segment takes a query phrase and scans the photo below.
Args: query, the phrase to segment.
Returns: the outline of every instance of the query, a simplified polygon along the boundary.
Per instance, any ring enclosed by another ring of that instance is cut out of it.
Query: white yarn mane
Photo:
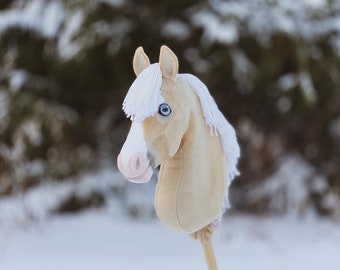
[[[215,101],[210,94],[208,89],[204,83],[199,79],[195,76],[191,74],[177,74],[181,78],[192,88],[199,98],[201,105],[206,124],[211,127],[211,135],[220,136],[223,148],[227,162],[229,171],[229,184],[239,173],[237,166],[238,159],[240,156],[240,149],[237,140],[236,134],[234,129],[224,116],[219,110]]]
[[[126,96],[123,102],[123,109],[128,118],[134,121],[134,120],[142,122],[146,117],[153,116],[158,110],[159,105],[165,101],[161,94],[160,90],[162,82],[162,74],[158,63],[156,63],[151,65],[142,71],[137,77],[133,83],[130,87]]]
[[[226,197],[223,213],[225,208],[229,208],[228,192],[228,188],[231,182],[239,173],[237,167],[237,163],[240,156],[240,149],[237,141],[236,134],[234,129],[219,110],[216,103],[210,94],[208,89],[204,83],[195,76],[191,74],[178,74],[178,77],[186,82],[199,98],[206,124],[211,127],[211,136],[220,136],[229,172],[227,182]],[[164,102],[164,98],[162,96],[160,91],[162,82],[162,74],[158,63],[156,63],[151,65],[139,74],[131,86],[123,102],[123,109],[127,116],[132,120],[143,121],[146,117],[153,116],[158,110],[159,105]]]

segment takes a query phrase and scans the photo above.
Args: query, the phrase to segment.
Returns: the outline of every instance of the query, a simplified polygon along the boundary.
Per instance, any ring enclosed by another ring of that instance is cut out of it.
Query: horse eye
[[[171,109],[169,105],[165,103],[162,103],[159,107],[159,112],[158,110],[159,114],[161,114],[163,116],[169,116],[171,113]]]

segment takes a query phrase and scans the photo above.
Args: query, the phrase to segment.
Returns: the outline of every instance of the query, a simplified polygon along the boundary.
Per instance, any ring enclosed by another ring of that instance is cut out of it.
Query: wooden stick
[[[206,260],[208,266],[208,270],[218,270],[218,269],[214,253],[214,251],[212,243],[213,230],[209,225],[196,232],[191,234],[191,235],[194,239],[198,239],[201,243],[202,244]]]
[[[207,264],[209,270],[218,270],[218,269],[215,257],[214,252],[213,246],[211,240],[207,241],[209,242],[202,243]]]

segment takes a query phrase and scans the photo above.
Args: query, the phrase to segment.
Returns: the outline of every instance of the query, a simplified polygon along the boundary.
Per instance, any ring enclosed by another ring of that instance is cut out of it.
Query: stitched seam
[[[176,203],[176,216],[179,224],[185,231],[185,226],[184,226],[179,214],[179,197],[178,195],[181,189],[182,184],[183,170],[183,160],[184,158],[183,149],[180,149],[180,155],[179,155],[181,159],[180,165],[181,163],[180,170],[179,183],[176,192],[176,199],[175,197]]]
[[[160,167],[161,165],[161,171],[160,176],[158,178],[158,182],[156,188],[156,192],[155,192],[157,195],[156,197],[155,195],[155,203],[156,207],[158,204],[158,194],[160,187],[160,186],[162,183],[162,181],[164,174],[166,159],[161,163]]]
[[[169,79],[163,76],[162,75],[162,79],[166,80],[166,81],[174,83],[176,78],[176,77],[172,80],[173,79]]]

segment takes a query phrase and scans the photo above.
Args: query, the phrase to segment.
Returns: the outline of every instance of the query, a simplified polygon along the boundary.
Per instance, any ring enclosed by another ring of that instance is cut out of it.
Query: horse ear
[[[172,81],[174,81],[178,72],[178,60],[176,56],[167,46],[163,45],[160,50],[159,63],[160,67],[163,77]]]
[[[146,68],[150,65],[150,62],[148,57],[145,53],[142,47],[138,47],[135,52],[133,60],[133,68],[136,75],[137,76]]]

